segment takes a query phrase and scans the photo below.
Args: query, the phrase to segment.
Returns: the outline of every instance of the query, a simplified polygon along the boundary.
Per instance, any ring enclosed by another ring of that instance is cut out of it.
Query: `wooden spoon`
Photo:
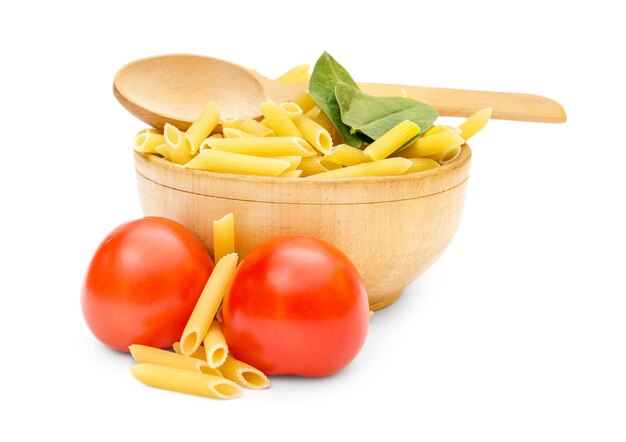
[[[254,71],[220,59],[194,55],[178,54],[145,58],[127,64],[117,72],[114,82],[114,93],[119,102],[132,114],[153,127],[162,128],[167,121],[185,131],[210,100],[217,102],[223,116],[235,116],[245,118],[259,118],[259,103],[269,99],[280,102],[295,98],[307,88],[306,84],[281,84],[265,77]],[[493,118],[500,119],[548,122],[563,122],[567,120],[564,110],[557,102],[541,96],[528,94],[479,91],[368,83],[358,83],[363,91],[372,95],[401,95],[403,88],[408,96],[434,105],[442,116],[468,116],[479,109],[490,106],[494,109]]]

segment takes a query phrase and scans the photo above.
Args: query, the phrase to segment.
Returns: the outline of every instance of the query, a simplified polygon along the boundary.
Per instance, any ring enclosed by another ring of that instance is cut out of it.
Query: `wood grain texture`
[[[213,101],[218,104],[222,116],[260,119],[259,103],[266,100],[281,102],[294,98],[307,88],[307,84],[281,84],[265,77],[257,72],[220,59],[196,55],[182,54],[173,54],[140,59],[127,64],[118,71],[114,79],[113,92],[120,103],[133,115],[154,127],[162,128],[166,121],[185,131],[208,102]],[[358,83],[366,93],[383,96],[399,96],[403,88],[409,97],[424,101],[435,107],[442,116],[468,116],[481,108],[490,107],[494,109],[493,118],[515,120],[549,122],[563,122],[567,119],[563,108],[553,100],[536,95],[514,93],[479,91],[386,84]]]
[[[327,241],[342,250],[354,263],[364,281],[372,310],[379,309],[396,300],[403,288],[429,267],[444,251],[452,239],[460,222],[468,179],[471,156],[470,147],[464,146],[461,156],[456,160],[437,169],[401,176],[321,180],[317,181],[298,178],[267,178],[189,170],[151,155],[134,153],[140,202],[145,215],[163,216],[179,221],[197,235],[209,250],[213,248],[212,221],[232,212],[235,216],[236,250],[243,258],[257,244],[276,235],[287,234],[310,235]]]

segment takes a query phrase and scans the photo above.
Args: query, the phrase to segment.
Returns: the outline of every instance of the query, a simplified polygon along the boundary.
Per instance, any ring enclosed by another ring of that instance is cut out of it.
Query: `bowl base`
[[[370,305],[370,310],[373,311],[379,310],[384,308],[388,306],[394,302],[399,298],[402,293],[402,290],[397,291],[397,292],[387,295],[384,300],[374,303],[376,304]]]

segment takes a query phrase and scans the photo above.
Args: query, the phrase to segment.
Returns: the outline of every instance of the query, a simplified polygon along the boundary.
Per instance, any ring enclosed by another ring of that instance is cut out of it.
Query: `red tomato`
[[[181,224],[165,218],[147,217],[120,225],[105,238],[98,248],[89,266],[82,289],[82,308],[87,324],[98,339],[113,349],[127,352],[130,344],[141,344],[161,348],[171,348],[172,344],[180,338],[187,321],[214,267],[213,261],[207,251],[197,238]]]
[[[326,242],[305,236],[283,236],[271,239],[257,246],[245,258],[239,267],[230,292],[225,298],[222,311],[223,330],[230,349],[235,357],[256,367],[270,375],[292,374],[315,377],[330,375],[345,367],[358,353],[366,337],[369,319],[369,311],[367,295],[357,270],[344,254]]]

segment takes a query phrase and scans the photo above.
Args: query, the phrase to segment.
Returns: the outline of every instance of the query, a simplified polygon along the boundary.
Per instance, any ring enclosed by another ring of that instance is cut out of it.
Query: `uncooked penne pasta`
[[[135,142],[135,151],[145,153],[157,153],[154,148],[165,143],[164,135],[160,133],[153,129],[145,129],[138,133],[135,137],[134,144]]]
[[[275,136],[274,131],[257,121],[253,119],[245,119],[240,121],[240,129],[255,136],[260,137]]]
[[[202,361],[206,361],[206,354],[203,346],[201,344],[196,351],[192,354],[191,353],[190,357],[202,360]],[[175,353],[180,354],[182,355],[182,351],[180,349],[180,342],[175,342],[173,345],[173,349]]]
[[[290,163],[286,161],[272,158],[266,158],[258,156],[246,155],[229,152],[225,152],[209,148],[203,150],[195,157],[183,166],[187,168],[204,170],[216,172],[223,172],[248,175],[278,176],[290,167]],[[222,139],[225,140],[237,140],[235,139]]]
[[[200,345],[203,340],[214,317],[223,299],[225,294],[230,288],[235,272],[237,266],[238,256],[235,252],[225,256],[217,262],[198,300],[183,332],[180,342],[180,348],[183,354],[190,355],[194,353]]]
[[[446,125],[435,125],[437,126],[433,126],[423,133],[422,136],[423,137],[436,134],[441,132],[448,131],[454,132],[460,134],[461,134],[461,130],[457,127]]]
[[[293,120],[302,115],[303,115],[303,111],[302,110],[296,103],[290,102],[285,102],[279,104],[280,109]]]
[[[264,102],[260,104],[260,110],[264,117],[265,117],[263,121],[280,137],[297,137],[302,138],[302,135],[291,119],[276,103],[270,102]]]
[[[174,126],[168,123],[165,123],[164,128],[164,137],[165,141],[168,146],[168,150],[171,161],[180,164],[184,164],[191,160],[192,156],[191,152],[185,147],[185,143],[183,141],[184,137],[184,133]]]
[[[412,164],[404,173],[409,173],[422,171],[440,167],[440,164],[436,161],[432,159],[428,158],[409,158]]]
[[[225,127],[224,129],[223,127],[223,134],[224,138],[248,138],[253,137],[255,136],[251,134],[239,129]]]
[[[304,139],[296,137],[248,137],[244,138],[232,138],[214,139],[208,138],[202,143],[214,150],[241,154],[267,157],[284,156],[290,156],[294,155],[306,157],[316,155],[315,151]]]
[[[234,117],[230,116],[228,117],[223,117],[221,121],[222,128],[228,128],[241,129],[241,121],[238,117]]]
[[[326,160],[342,166],[350,166],[370,161],[371,160],[364,155],[362,150],[342,143],[341,145],[335,146],[330,154],[324,157]]]
[[[436,161],[441,164],[444,164],[454,160],[459,156],[462,150],[462,146],[457,146],[427,157]]]
[[[341,166],[326,160],[325,161],[325,157],[317,156],[313,157],[303,158],[298,168],[303,171],[300,175],[304,177],[317,174],[340,168]]]
[[[291,164],[290,165],[283,174],[290,171],[297,169],[300,164],[302,160],[302,156],[294,155],[291,155],[287,156],[276,156],[271,158],[287,161]]]
[[[363,152],[366,157],[374,161],[377,160],[381,160],[387,157],[405,144],[420,133],[420,127],[415,123],[409,120],[404,120],[388,131],[386,133],[366,147]]]
[[[397,175],[402,174],[411,167],[412,162],[405,158],[386,158],[386,159],[368,162],[329,171],[309,176],[308,179],[339,178],[363,177],[368,176],[376,176]]]
[[[467,141],[484,127],[492,116],[493,110],[491,107],[489,107],[478,111],[467,118],[467,120],[459,125],[459,129],[461,129],[461,137]]]
[[[211,367],[206,361],[164,350],[147,346],[134,344],[129,347],[132,357],[139,363],[149,363],[192,371],[217,376],[221,376],[221,374],[215,367]]]
[[[316,102],[313,100],[308,91],[305,91],[297,97],[291,101],[299,106],[303,113],[307,113],[316,106]]]
[[[334,140],[334,134],[336,133],[336,129],[333,123],[328,117],[318,106],[309,111],[306,115],[321,126],[325,128],[331,135]]]
[[[242,388],[234,382],[223,377],[203,374],[181,369],[146,363],[141,363],[131,367],[131,373],[136,379],[145,384],[154,387],[179,392],[207,397],[222,399],[230,399],[238,397],[243,393]]]
[[[219,368],[220,371],[225,378],[229,379],[238,384],[251,389],[262,389],[268,387],[270,383],[266,375],[259,370],[230,356],[228,356],[223,364]]]
[[[228,347],[222,331],[222,326],[218,321],[214,320],[211,324],[206,335],[203,340],[205,352],[205,356],[208,366],[215,369],[219,367],[226,361],[228,354]]]
[[[420,137],[411,145],[405,149],[397,153],[400,156],[407,158],[426,157],[460,146],[464,143],[464,139],[457,133],[450,131],[443,131],[439,133],[425,137]]]
[[[213,230],[214,252],[214,261],[217,262],[223,257],[231,253],[235,252],[235,242],[234,221],[234,217],[232,213],[230,213],[217,220],[213,221]]]
[[[303,171],[300,169],[296,169],[294,170],[289,170],[285,172],[284,172],[278,177],[291,177],[289,178],[299,177],[301,176]]]
[[[170,149],[168,145],[169,144],[164,143],[156,146],[154,148],[155,153],[156,153],[162,156],[169,161],[172,161],[170,154]]]
[[[184,144],[187,150],[193,155],[197,152],[202,141],[207,138],[220,121],[219,114],[219,110],[217,106],[214,102],[209,102],[205,107],[197,118],[187,130],[184,136]]]
[[[332,153],[333,141],[329,132],[315,121],[305,115],[299,115],[294,121],[295,125],[302,134],[305,140],[316,149],[324,155]]]
[[[285,84],[295,84],[308,83],[310,76],[308,72],[310,65],[308,64],[301,64],[294,67],[283,74],[274,80],[275,82]]]

